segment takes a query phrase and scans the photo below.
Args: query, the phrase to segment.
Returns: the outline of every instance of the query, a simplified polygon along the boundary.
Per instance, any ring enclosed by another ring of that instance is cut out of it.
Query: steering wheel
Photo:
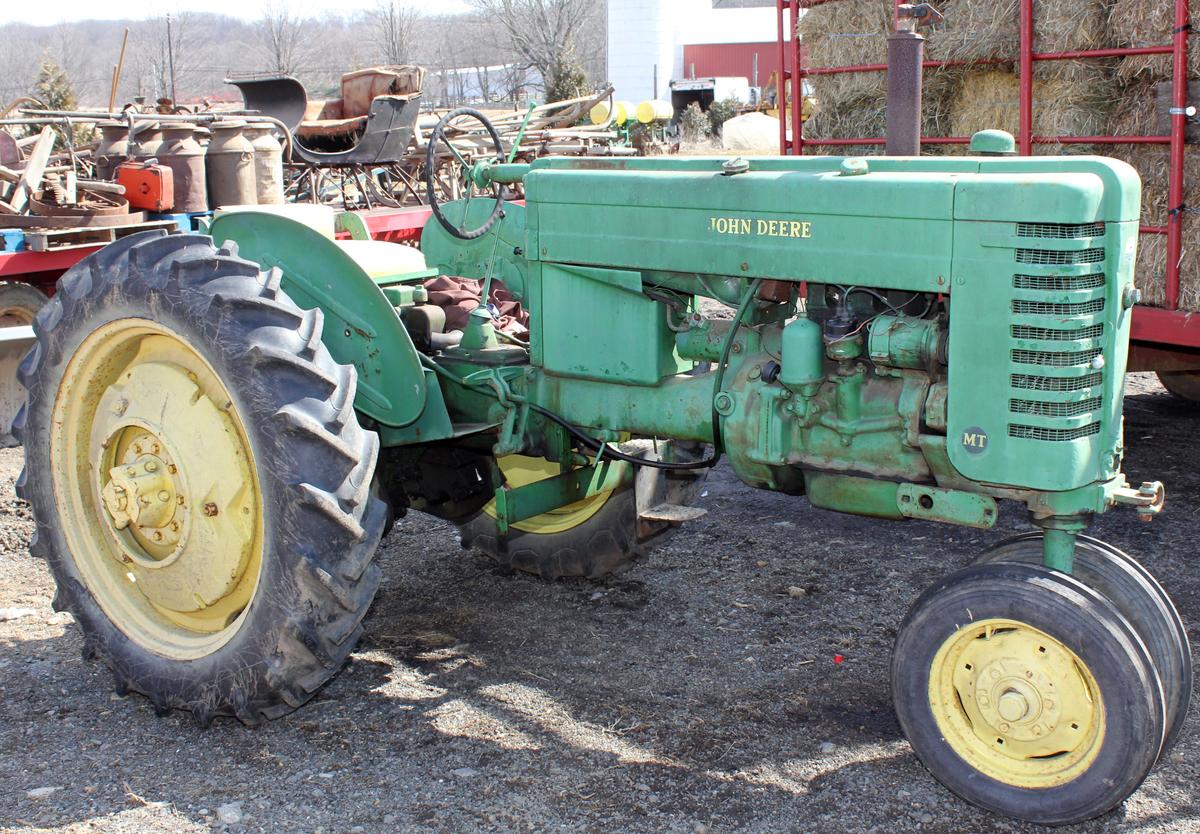
[[[492,141],[497,161],[502,163],[504,154],[503,146],[499,135],[493,124],[480,112],[471,108],[458,108],[445,115],[438,123],[430,135],[427,152],[425,171],[425,181],[428,200],[433,214],[448,233],[459,239],[470,240],[478,238],[487,232],[502,215],[503,199],[500,186],[492,182],[490,186],[495,202],[489,217],[483,225],[474,229],[465,228],[471,201],[475,195],[476,184],[472,176],[472,166],[446,136],[446,130],[450,122],[462,116],[473,118],[484,127]],[[463,226],[457,226],[446,217],[436,192],[436,173],[439,154],[439,145],[445,146],[458,164],[458,186],[464,187],[465,197],[462,219]]]

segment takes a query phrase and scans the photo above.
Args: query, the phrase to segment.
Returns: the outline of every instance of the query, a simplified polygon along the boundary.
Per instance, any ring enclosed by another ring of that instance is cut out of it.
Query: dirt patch
[[[80,660],[82,640],[71,617],[51,610],[52,585],[44,565],[27,554],[32,519],[11,491],[22,461],[19,450],[0,450],[0,824],[4,831],[428,831],[461,834],[492,831],[699,832],[1039,831],[969,807],[941,787],[914,758],[889,705],[888,662],[895,629],[912,599],[937,576],[966,564],[984,546],[1027,528],[1023,514],[1009,506],[995,531],[983,532],[919,523],[874,522],[813,509],[806,501],[749,489],[722,466],[711,476],[702,503],[711,512],[622,576],[603,582],[543,582],[503,571],[460,548],[452,527],[415,513],[399,523],[379,553],[385,580],[353,660],[314,700],[293,715],[256,730],[222,719],[205,732],[183,713],[157,719],[145,698],[117,698],[104,665]],[[1200,412],[1169,398],[1149,375],[1133,375],[1125,416],[1130,480],[1158,478],[1168,484],[1168,510],[1155,524],[1139,524],[1130,510],[1101,517],[1092,532],[1142,558],[1171,592],[1188,624],[1200,622],[1200,579],[1191,573],[1200,526]],[[1194,832],[1200,825],[1200,743],[1194,706],[1182,742],[1127,803],[1103,820],[1063,831]]]

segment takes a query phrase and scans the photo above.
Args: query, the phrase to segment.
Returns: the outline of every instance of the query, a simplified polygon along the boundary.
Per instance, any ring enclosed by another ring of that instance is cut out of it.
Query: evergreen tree
[[[41,61],[38,76],[34,86],[33,96],[50,110],[70,111],[78,108],[76,95],[67,73],[47,54]],[[77,126],[74,130],[69,144],[78,145],[88,141],[88,129]],[[67,136],[63,128],[55,127],[59,147],[67,145]]]

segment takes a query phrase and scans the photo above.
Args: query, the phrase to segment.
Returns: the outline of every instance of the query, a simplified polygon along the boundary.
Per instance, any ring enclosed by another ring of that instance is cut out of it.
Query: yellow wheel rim
[[[263,542],[260,487],[248,438],[229,393],[211,366],[174,331],[145,319],[125,319],[112,322],[89,335],[72,356],[57,393],[49,445],[54,489],[64,535],[82,580],[109,619],[132,640],[155,653],[174,659],[195,659],[220,648],[236,631],[256,591],[262,562]]]
[[[510,526],[523,532],[541,534],[551,534],[563,532],[584,523],[597,513],[613,493],[610,489],[585,499],[528,519],[515,523]],[[559,475],[561,470],[558,463],[540,458],[517,455],[509,455],[497,459],[497,463],[509,486],[516,488]],[[492,518],[497,518],[494,499],[484,506],[483,511]]]
[[[36,311],[26,307],[14,305],[15,306],[0,307],[0,327],[19,326],[25,326],[32,325],[36,317]]]
[[[1091,672],[1075,653],[1051,636],[1022,622],[991,618],[962,627],[943,643],[932,662],[929,689],[930,706],[941,734],[958,755],[977,771],[1006,784],[1032,789],[1049,788],[1070,782],[1090,768],[1103,743],[1105,714],[1098,684]]]

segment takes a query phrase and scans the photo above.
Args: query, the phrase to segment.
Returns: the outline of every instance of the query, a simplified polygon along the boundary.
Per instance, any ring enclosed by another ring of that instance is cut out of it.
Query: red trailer
[[[1132,320],[1130,370],[1154,370],[1173,392],[1191,400],[1200,401],[1200,313],[1179,309],[1179,265],[1181,253],[1181,227],[1184,220],[1184,151],[1187,99],[1187,38],[1192,32],[1189,20],[1189,0],[1158,0],[1174,3],[1174,24],[1171,42],[1153,46],[1052,52],[1035,52],[1035,0],[1020,0],[1020,53],[1007,61],[980,62],[1018,64],[1020,83],[1018,153],[1029,156],[1037,144],[1162,144],[1170,146],[1169,187],[1169,219],[1166,226],[1141,226],[1142,235],[1166,235],[1166,300],[1163,307],[1136,306]],[[1169,134],[1132,136],[1038,136],[1033,133],[1033,62],[1163,54],[1172,55],[1172,90]],[[791,131],[788,119],[780,119],[780,153],[798,155],[810,148],[826,149],[852,145],[884,145],[884,137],[846,137],[811,141],[804,138],[799,89],[804,77],[851,72],[887,72],[886,63],[833,67],[805,67],[799,38],[788,37],[794,30],[801,11],[838,0],[777,0],[779,65],[784,67],[784,88],[788,91]],[[968,144],[971,137],[922,137],[922,144]],[[948,66],[962,62],[924,61],[925,68]]]

